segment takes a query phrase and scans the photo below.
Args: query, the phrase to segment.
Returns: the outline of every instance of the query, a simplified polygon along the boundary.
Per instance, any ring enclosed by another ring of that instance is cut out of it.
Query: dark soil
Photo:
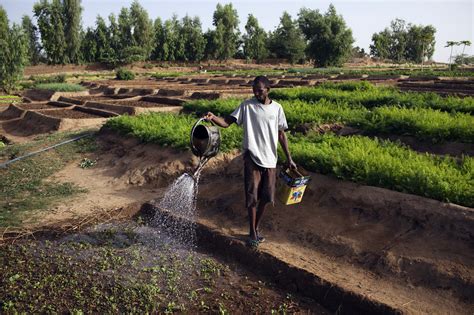
[[[21,104],[16,104],[16,106],[22,109],[27,110],[31,110],[50,109],[58,109],[58,106],[42,103],[25,103]]]
[[[135,97],[137,95],[108,95],[106,96],[75,96],[74,99],[82,101],[98,101],[98,102],[107,100],[107,101],[111,100],[127,98],[131,97]]]
[[[124,223],[119,225],[107,224],[90,229],[84,233],[67,236],[59,240],[45,241],[31,241],[27,243],[11,245],[0,248],[2,271],[0,278],[0,307],[8,313],[24,312],[29,313],[66,313],[72,310],[88,313],[103,313],[112,310],[117,313],[159,313],[182,312],[191,314],[204,313],[216,313],[225,314],[236,312],[244,314],[285,313],[330,314],[311,299],[294,296],[235,264],[230,265],[206,254],[194,251],[176,244],[157,230],[132,223]]]
[[[92,118],[104,118],[102,117],[97,115],[75,110],[61,109],[59,110],[52,110],[42,111],[41,113],[48,116],[52,117],[61,118],[77,119]]]

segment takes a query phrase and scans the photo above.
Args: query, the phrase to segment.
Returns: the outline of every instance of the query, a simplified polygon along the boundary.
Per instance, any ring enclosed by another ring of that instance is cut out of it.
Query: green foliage
[[[116,72],[116,79],[119,80],[133,80],[135,77],[134,73],[129,70],[128,70],[124,68],[119,68]]]
[[[470,97],[460,98],[451,96],[449,97],[442,97],[434,93],[404,93],[391,88],[375,87],[369,89],[367,83],[345,83],[341,84],[325,83],[316,87],[299,87],[288,89],[275,89],[270,92],[270,96],[275,99],[284,100],[300,99],[309,102],[315,102],[324,99],[334,102],[338,102],[343,101],[354,107],[362,106],[367,108],[371,108],[381,106],[399,106],[409,108],[429,108],[442,110],[448,112],[458,112],[474,114],[474,98]]]
[[[43,84],[38,84],[34,87],[38,89],[39,89],[55,91],[60,92],[75,92],[84,91],[87,89],[86,88],[78,84],[62,83],[41,83]]]
[[[37,19],[38,26],[41,34],[41,38],[43,49],[45,50],[48,63],[55,64],[64,64],[69,62],[68,57],[66,53],[67,49],[67,44],[64,29],[64,24],[63,7],[60,0],[52,0],[51,4],[48,0],[41,0],[35,4],[33,10]]]
[[[55,172],[59,170],[76,158],[76,154],[80,153],[91,152],[95,149],[95,138],[84,138],[78,141],[70,143],[52,150],[46,151],[41,153],[10,164],[5,168],[0,170],[0,210],[0,227],[19,225],[23,215],[27,211],[44,209],[55,201],[80,192],[85,191],[70,183],[60,183],[47,179]],[[57,133],[53,135],[42,136],[25,144],[12,144],[0,150],[0,160],[9,160],[77,136],[77,132]]]
[[[97,162],[96,160],[92,160],[88,158],[83,158],[79,164],[79,168],[80,167],[84,169],[87,169],[93,167]]]
[[[454,60],[455,64],[460,65],[466,64],[467,65],[474,64],[474,55],[468,56],[470,55],[460,54],[462,55],[457,55]]]
[[[20,27],[15,24],[9,29],[7,15],[4,9],[0,5],[0,34],[4,37],[0,37],[0,88],[4,90],[7,94],[13,91],[19,81],[23,76],[24,67],[27,62],[28,50],[27,43],[28,45],[27,39],[21,27]]]
[[[312,135],[308,136],[290,136],[290,147],[294,160],[309,170],[334,175],[338,177],[362,183],[420,195],[440,200],[453,202],[472,207],[474,203],[474,187],[471,182],[474,175],[474,160],[469,157],[464,157],[459,161],[446,157],[439,157],[417,153],[399,144],[362,137],[344,137]],[[124,134],[135,136],[145,142],[150,142],[181,149],[189,148],[189,133],[195,120],[192,116],[156,113],[137,116],[122,116],[111,119],[106,123],[107,127],[117,130]],[[230,150],[240,148],[242,139],[242,130],[233,124],[230,128],[222,129],[222,151],[226,152]],[[290,119],[300,119],[288,112]],[[225,108],[230,107],[231,102],[225,104]]]
[[[347,26],[342,16],[337,14],[334,6],[331,3],[325,15],[320,14],[318,10],[312,10],[304,8],[300,10],[298,20],[300,28],[305,36],[309,43],[306,51],[308,56],[314,60],[315,66],[320,66],[324,67],[331,66],[340,65],[347,60],[351,53],[351,48],[354,41],[351,30]]]
[[[151,114],[145,114],[137,116],[121,116],[108,120],[105,126],[113,129],[125,134],[134,136],[145,142],[154,143],[179,149],[189,149],[189,137],[191,129],[198,118],[187,115],[180,115],[164,113],[153,113]],[[242,130],[235,125],[229,128],[221,130],[222,139],[221,146],[221,151],[226,152],[236,148],[240,147],[242,139]]]
[[[22,27],[26,35],[28,43],[28,60],[29,64],[34,65],[38,64],[41,59],[41,47],[39,43],[38,30],[36,26],[32,22],[29,16],[25,15],[22,18]]]
[[[266,47],[267,39],[266,33],[263,28],[260,27],[256,18],[251,14],[249,14],[247,22],[245,26],[246,33],[243,37],[243,48],[244,54],[246,59],[255,59],[258,63],[268,56],[268,51]]]
[[[213,24],[216,28],[212,35],[212,50],[211,54],[220,60],[226,60],[233,57],[237,50],[239,34],[238,26],[239,22],[237,11],[233,7],[232,3],[222,5],[218,3],[213,15]]]
[[[152,50],[153,44],[153,25],[151,20],[149,19],[147,11],[141,6],[137,0],[135,0],[131,5],[130,10],[130,14],[131,24],[133,31],[133,46],[141,48],[142,54],[142,60],[147,60],[150,56]]]
[[[94,62],[96,61],[97,51],[98,50],[96,41],[95,40],[95,34],[94,30],[90,27],[88,27],[86,31],[82,34],[81,50],[83,61],[88,62]]]
[[[65,83],[66,81],[66,75],[64,74],[57,74],[59,75],[47,76],[31,76],[30,79],[31,80],[35,83],[33,84],[50,83]]]
[[[309,123],[315,124],[336,123],[342,123],[362,129],[368,133],[379,134],[390,134],[411,135],[430,142],[451,141],[458,141],[470,143],[474,142],[474,118],[470,115],[458,113],[451,114],[424,108],[403,108],[388,106],[376,107],[370,110],[360,105],[350,105],[345,101],[331,101],[323,98],[316,102],[310,103],[296,99],[289,101],[279,101],[285,111],[286,117],[290,128]],[[241,103],[236,98],[227,100],[199,100],[187,102],[183,107],[189,111],[194,111],[202,114],[210,111],[219,115],[228,115]]]
[[[308,169],[369,185],[410,193],[439,200],[452,202],[470,207],[474,206],[474,160],[469,157],[463,157],[459,162],[449,157],[436,157],[426,154],[420,154],[394,143],[361,137],[338,137],[330,135],[319,136],[315,135],[308,137],[291,137],[290,144],[293,159]]]
[[[274,32],[270,34],[269,47],[270,54],[274,57],[288,59],[292,64],[304,61],[305,55],[306,43],[300,30],[297,25],[297,22],[292,20],[291,16],[285,11],[280,19],[280,24]]]
[[[186,15],[182,20],[181,25],[179,31],[180,37],[183,47],[183,54],[177,56],[177,60],[188,61],[199,61],[203,59],[204,55],[205,44],[205,39],[203,35],[202,30],[201,23],[199,17],[192,18]]]
[[[68,62],[78,64],[81,60],[80,50],[81,46],[80,29],[81,31],[81,18],[82,8],[80,4],[81,0],[63,0],[62,3],[63,10],[64,32],[64,37],[66,42],[66,46],[65,53],[68,59]]]
[[[420,63],[426,59],[430,59],[434,53],[436,29],[432,25],[425,26],[408,24],[403,20],[397,19],[391,22],[390,29],[387,28],[381,32],[373,34],[372,39],[373,44],[370,47],[371,55],[381,58],[394,60],[395,62],[410,61]]]

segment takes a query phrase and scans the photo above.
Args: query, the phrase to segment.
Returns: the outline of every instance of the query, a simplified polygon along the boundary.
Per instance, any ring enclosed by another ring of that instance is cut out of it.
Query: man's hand
[[[208,112],[203,118],[207,121],[212,122],[213,118],[216,117],[212,112]]]
[[[287,166],[289,169],[296,170],[297,168],[297,166],[295,162],[290,158],[287,162]]]

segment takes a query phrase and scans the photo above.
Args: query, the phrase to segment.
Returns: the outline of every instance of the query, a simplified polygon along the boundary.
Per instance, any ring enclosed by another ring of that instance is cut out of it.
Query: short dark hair
[[[252,85],[255,86],[259,83],[261,83],[263,84],[265,88],[270,88],[271,84],[269,80],[266,76],[257,76],[254,80]]]

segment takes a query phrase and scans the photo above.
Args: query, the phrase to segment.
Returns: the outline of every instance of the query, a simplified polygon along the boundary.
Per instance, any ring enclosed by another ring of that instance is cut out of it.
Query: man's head
[[[254,80],[252,86],[254,95],[258,101],[264,104],[265,104],[267,99],[268,99],[268,94],[270,90],[270,82],[267,77],[263,76],[257,76]]]

